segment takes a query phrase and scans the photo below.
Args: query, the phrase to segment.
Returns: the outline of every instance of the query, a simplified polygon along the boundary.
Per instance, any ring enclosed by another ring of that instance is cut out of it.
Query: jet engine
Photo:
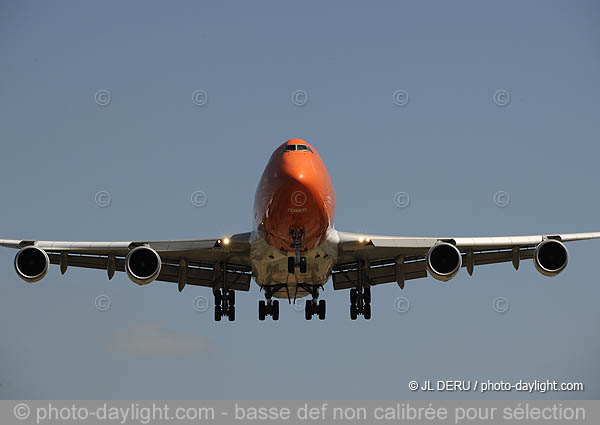
[[[439,242],[429,249],[426,260],[427,269],[432,277],[438,280],[446,282],[456,276],[462,265],[462,257],[460,252],[456,246],[446,242]]]
[[[162,261],[158,253],[152,248],[145,246],[140,246],[130,251],[125,258],[125,270],[130,279],[135,283],[139,285],[145,285],[154,281],[159,275],[161,271]]]
[[[39,281],[45,277],[49,269],[50,261],[47,253],[43,250],[34,246],[27,246],[18,251],[15,257],[14,264],[15,271],[20,278],[27,282],[32,283]]]
[[[566,246],[560,241],[553,239],[546,239],[539,244],[536,248],[534,256],[534,263],[537,270],[543,275],[552,277],[557,275],[565,269],[568,263],[569,256]]]

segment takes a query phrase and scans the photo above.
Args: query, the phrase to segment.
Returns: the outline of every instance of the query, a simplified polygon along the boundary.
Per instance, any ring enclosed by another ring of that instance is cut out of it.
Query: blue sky
[[[192,238],[247,231],[251,228],[252,199],[261,173],[272,151],[287,138],[304,138],[317,148],[330,172],[337,195],[337,229],[350,231],[413,236],[475,236],[600,231],[598,187],[600,68],[600,8],[596,2],[261,2],[61,2],[56,4],[0,2],[0,138],[1,237],[54,240],[119,240]],[[527,262],[516,273],[510,265],[483,266],[470,277],[464,272],[445,286],[430,278],[409,282],[403,292],[392,284],[373,289],[373,320],[349,321],[347,292],[326,288],[328,320],[305,322],[302,313],[282,304],[280,322],[257,322],[258,288],[238,295],[237,322],[214,324],[211,313],[194,310],[195,297],[211,295],[208,289],[189,287],[181,294],[167,282],[139,288],[121,274],[109,283],[104,272],[72,269],[63,277],[55,267],[40,284],[26,285],[12,272],[13,250],[0,250],[0,398],[373,399],[419,398],[406,387],[410,379],[550,379],[585,382],[586,392],[543,396],[549,398],[600,398],[599,288],[596,270],[600,241],[570,243],[571,265],[558,278],[544,278]],[[463,398],[518,398],[517,394],[446,394],[428,396]],[[198,189],[207,193],[206,207],[195,208],[189,198]],[[110,193],[111,205],[99,209],[94,200],[99,190]],[[498,190],[510,194],[510,205],[500,209],[493,201]],[[292,103],[293,91],[306,91],[309,102],[300,108]],[[397,208],[392,200],[399,191],[410,195],[408,208]],[[403,108],[394,104],[393,93],[405,89],[410,101]],[[410,310],[402,315],[393,308],[399,296],[409,299]],[[497,106],[493,96],[501,89],[510,94],[509,105]],[[98,311],[94,301],[104,294],[111,300],[109,311]],[[94,99],[100,89],[110,92],[110,104],[101,107]],[[209,99],[203,107],[192,103],[195,90],[204,90]],[[501,296],[511,308],[498,315],[491,306]]]

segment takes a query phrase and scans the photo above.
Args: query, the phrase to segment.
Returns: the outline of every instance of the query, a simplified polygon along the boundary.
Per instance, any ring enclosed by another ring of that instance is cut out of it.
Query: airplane
[[[318,297],[331,277],[334,291],[349,289],[351,321],[361,316],[367,320],[371,319],[371,287],[394,282],[403,290],[406,281],[430,276],[445,283],[456,276],[463,266],[471,276],[475,266],[509,262],[518,270],[521,260],[532,259],[537,270],[545,276],[556,276],[566,268],[569,258],[565,242],[600,238],[600,232],[501,237],[411,237],[381,236],[337,231],[334,226],[336,200],[330,176],[316,149],[304,140],[290,139],[274,150],[260,179],[254,200],[254,226],[251,232],[200,239],[152,241],[97,242],[71,242],[0,239],[0,246],[18,249],[13,264],[18,277],[29,283],[39,282],[48,272],[50,264],[59,265],[63,275],[70,266],[106,270],[109,281],[117,271],[126,273],[130,280],[139,285],[147,285],[155,280],[176,283],[180,292],[188,285],[211,288],[214,296],[214,320],[219,321],[226,316],[230,322],[235,320],[236,291],[249,291],[252,277],[266,297],[258,303],[258,319],[263,322],[268,315],[276,322],[279,318],[279,299],[286,299],[290,303],[306,298],[304,309],[306,321],[315,316],[324,321],[326,315],[326,301]]]

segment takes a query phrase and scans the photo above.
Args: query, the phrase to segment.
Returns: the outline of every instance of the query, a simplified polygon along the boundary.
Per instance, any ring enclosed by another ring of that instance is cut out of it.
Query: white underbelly
[[[337,257],[337,235],[333,229],[331,233],[320,246],[300,254],[307,259],[307,273],[300,273],[297,268],[294,274],[288,274],[288,257],[293,253],[283,253],[266,243],[257,232],[253,233],[251,240],[251,249],[250,254],[254,278],[257,284],[262,287],[268,285],[287,284],[287,291],[285,287],[277,292],[273,297],[282,298],[287,298],[289,293],[290,298],[301,298],[309,294],[296,285],[298,284],[317,285],[322,286],[328,281]]]

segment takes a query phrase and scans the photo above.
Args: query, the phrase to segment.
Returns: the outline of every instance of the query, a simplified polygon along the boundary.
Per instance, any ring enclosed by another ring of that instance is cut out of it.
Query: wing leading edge
[[[339,241],[338,248],[338,261],[333,270],[333,278],[334,290],[346,289],[364,285],[363,282],[371,286],[387,283],[396,282],[402,289],[406,280],[422,278],[427,277],[427,255],[431,248],[440,243],[447,243],[455,246],[460,252],[462,265],[471,275],[475,266],[507,262],[512,262],[514,267],[518,269],[520,261],[534,258],[537,247],[545,240],[556,240],[560,242],[567,242],[600,238],[600,232],[541,235],[500,237],[441,237],[437,238],[427,237],[402,237],[367,235],[343,232],[338,232]]]
[[[59,241],[12,240],[0,239],[0,246],[17,249],[33,246],[45,251],[51,264],[60,265],[62,274],[70,267],[106,270],[110,280],[116,272],[125,272],[125,258],[132,249],[143,246],[151,248],[159,254],[162,263],[161,272],[155,280],[178,283],[181,291],[186,284],[218,288],[226,281],[229,289],[249,291],[251,276],[251,269],[249,255],[249,243],[250,233],[242,233],[226,238],[213,238],[165,241],[82,242]]]

